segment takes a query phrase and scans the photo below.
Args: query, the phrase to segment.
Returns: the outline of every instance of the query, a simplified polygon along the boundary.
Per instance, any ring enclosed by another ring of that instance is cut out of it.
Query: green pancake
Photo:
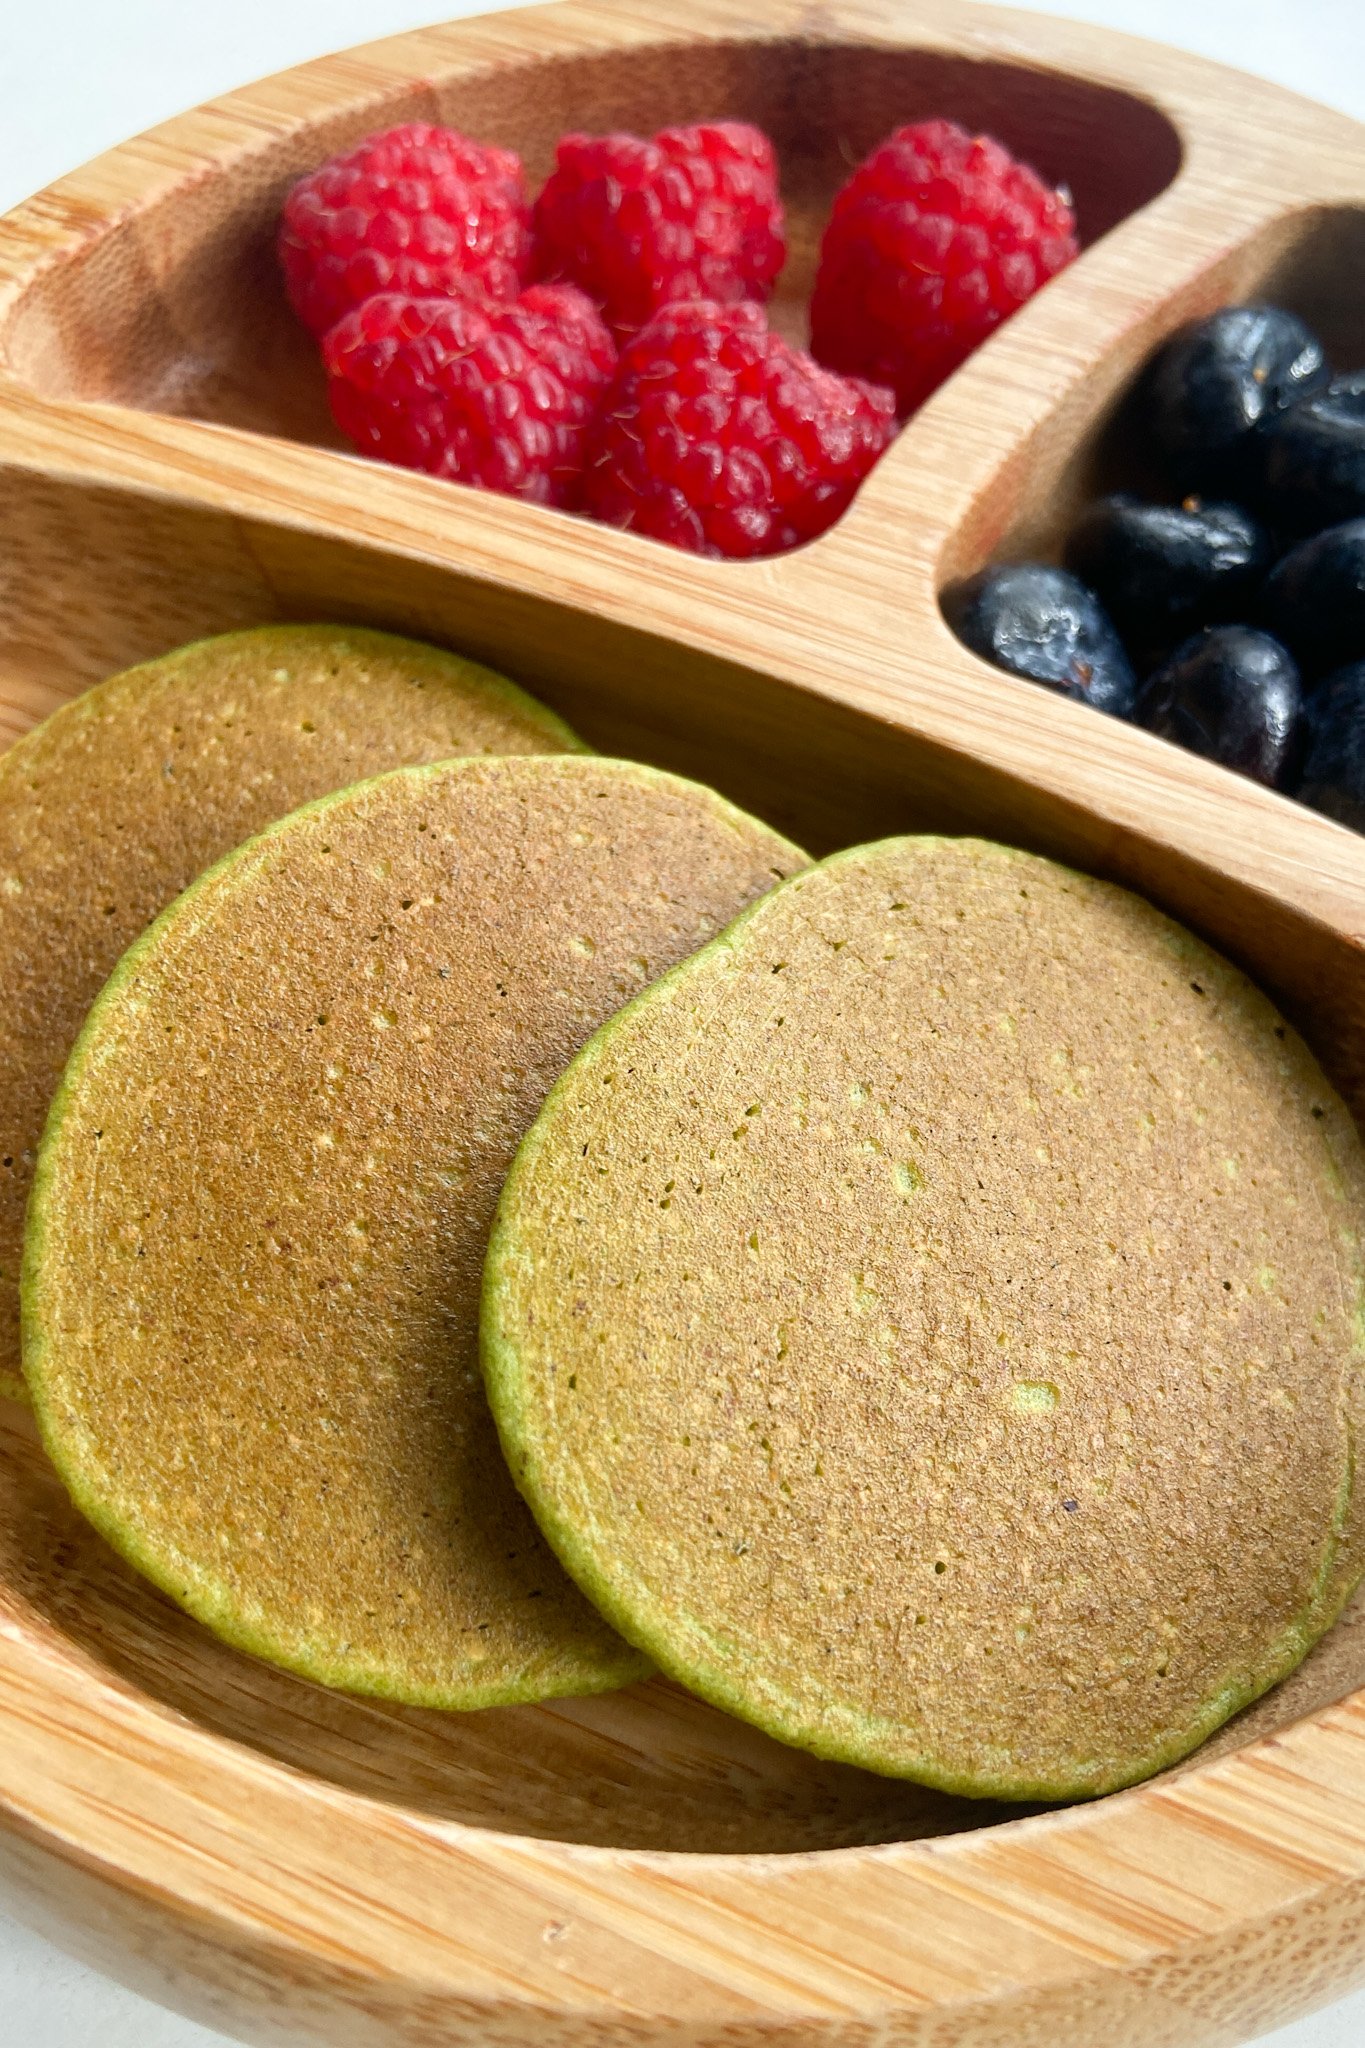
[[[0,979],[7,996],[0,1014],[0,1393],[21,1394],[17,1290],[24,1211],[43,1120],[82,1019],[123,952],[156,914],[203,870],[269,822],[321,795],[392,766],[465,754],[545,754],[582,747],[560,719],[504,678],[444,650],[359,627],[277,625],[210,638],[111,678],[65,706],[0,757]]]
[[[610,1688],[646,1669],[564,1577],[509,1480],[483,1393],[477,1357],[478,1299],[487,1232],[506,1167],[551,1082],[593,1029],[652,976],[686,955],[805,857],[708,789],[634,764],[569,756],[459,761],[397,771],[301,810],[222,862],[167,909],[125,958],[90,1013],[53,1105],[36,1172],[25,1248],[23,1358],[44,1443],[77,1504],[125,1557],[228,1641],[322,1682],[428,1706],[470,1707]]]
[[[982,842],[905,838],[840,854],[790,881],[613,1019],[564,1073],[519,1152],[499,1207],[484,1278],[484,1378],[512,1472],[561,1560],[603,1613],[664,1670],[711,1701],[814,1753],[966,1794],[1046,1800],[1102,1793],[1171,1763],[1298,1663],[1360,1574],[1351,1420],[1358,1405],[1360,1140],[1306,1047],[1243,975],[1139,898],[1041,859]]]

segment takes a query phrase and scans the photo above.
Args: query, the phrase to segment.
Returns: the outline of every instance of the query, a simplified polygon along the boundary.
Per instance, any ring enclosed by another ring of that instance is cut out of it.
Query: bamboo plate
[[[94,678],[197,634],[276,617],[350,616],[445,638],[531,683],[599,745],[701,774],[818,849],[906,827],[985,830],[1131,882],[1242,959],[1300,1018],[1345,1090],[1365,1110],[1365,840],[1151,738],[978,664],[941,623],[938,590],[997,551],[1052,546],[1079,498],[1136,461],[1119,402],[1154,341],[1190,314],[1259,289],[1301,307],[1346,365],[1365,362],[1365,130],[1265,85],[1108,33],[941,0],[674,0],[633,6],[571,4],[417,33],[304,67],[190,114],[81,170],[0,223],[0,715],[9,738]],[[124,1570],[68,1508],[19,1409],[0,1410],[0,1867],[17,1911],[108,1971],[255,2042],[572,2048],[1184,2048],[1237,2042],[1365,1979],[1365,1689],[1365,1606],[1354,1609],[1299,1674],[1176,1774],[1090,1806],[1022,1817],[813,1762],[655,1682],[611,1698],[448,1718],[332,1695],[230,1653]],[[733,114],[760,120],[778,139],[796,235],[782,319],[797,328],[823,211],[847,164],[896,122],[939,111],[994,131],[1074,190],[1088,250],[923,409],[835,530],[797,556],[749,566],[701,562],[615,532],[342,457],[330,441],[313,353],[288,316],[271,262],[271,222],[289,181],[349,139],[403,117],[434,116],[520,148],[539,175],[559,131]]]

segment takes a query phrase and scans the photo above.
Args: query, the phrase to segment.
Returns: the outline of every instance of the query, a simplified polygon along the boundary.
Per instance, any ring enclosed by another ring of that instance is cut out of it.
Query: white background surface
[[[227,89],[332,49],[430,21],[485,10],[453,0],[423,8],[420,0],[229,0],[225,6],[182,0],[0,0],[0,210],[126,136]],[[1175,43],[1267,76],[1365,118],[1365,6],[1358,0],[1063,0],[1053,0],[1045,11],[1082,17]],[[224,2038],[166,2013],[66,1959],[36,1936],[0,1915],[0,2043],[17,2048],[222,2048]],[[1365,1991],[1335,2008],[1265,2037],[1261,2048],[1360,2048],[1365,2041]]]

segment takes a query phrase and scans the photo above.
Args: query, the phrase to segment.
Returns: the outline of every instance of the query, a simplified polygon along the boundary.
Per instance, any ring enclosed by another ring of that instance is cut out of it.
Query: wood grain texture
[[[939,590],[997,551],[1054,546],[1073,505],[1099,483],[1142,474],[1122,398],[1153,342],[1193,312],[1260,288],[1303,308],[1346,362],[1365,360],[1365,133],[1340,117],[1214,67],[1095,30],[941,0],[674,0],[571,4],[398,37],[248,88],[113,152],[0,221],[0,738],[10,738],[90,681],[197,634],[272,618],[346,617],[431,635],[509,669],[600,745],[704,776],[817,850],[901,828],[971,829],[1038,848],[1137,886],[1250,966],[1298,1017],[1358,1108],[1365,1107],[1365,841],[1274,795],[974,661],[942,624]],[[0,1865],[14,1908],[113,1973],[257,2042],[637,2048],[1224,2048],[1365,1978],[1365,1601],[1299,1671],[1178,1773],[1092,1806],[1020,1816],[815,1764],[656,1682],[614,1698],[453,1718],[347,1700],[234,1656],[118,1565],[68,1506],[17,1409],[0,1416]],[[931,111],[989,126],[1075,188],[1087,251],[921,411],[838,528],[796,556],[748,566],[702,562],[554,514],[342,457],[332,444],[311,352],[288,320],[268,254],[275,210],[288,181],[352,136],[419,112],[521,147],[536,175],[560,129],[724,113],[762,119],[781,147],[796,232],[780,321],[797,332],[822,212],[848,161],[894,122]]]

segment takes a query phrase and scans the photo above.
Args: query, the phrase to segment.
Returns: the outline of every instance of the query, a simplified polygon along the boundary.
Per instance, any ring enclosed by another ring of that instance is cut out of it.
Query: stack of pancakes
[[[0,949],[14,989],[0,1089],[8,1181],[0,1279],[45,1443],[79,1507],[129,1560],[229,1642],[326,1683],[422,1704],[465,1708],[622,1686],[656,1665],[708,1699],[815,1753],[966,1793],[1045,1799],[1100,1793],[1171,1763],[1292,1668],[1334,1619],[1365,1565],[1353,1448],[1359,1409],[1361,1144],[1306,1047],[1238,971],[1140,899],[1034,856],[981,842],[907,837],[818,863],[708,789],[640,765],[592,757],[541,706],[455,656],[351,629],[275,628],[206,643],[92,690],[0,761]]]

